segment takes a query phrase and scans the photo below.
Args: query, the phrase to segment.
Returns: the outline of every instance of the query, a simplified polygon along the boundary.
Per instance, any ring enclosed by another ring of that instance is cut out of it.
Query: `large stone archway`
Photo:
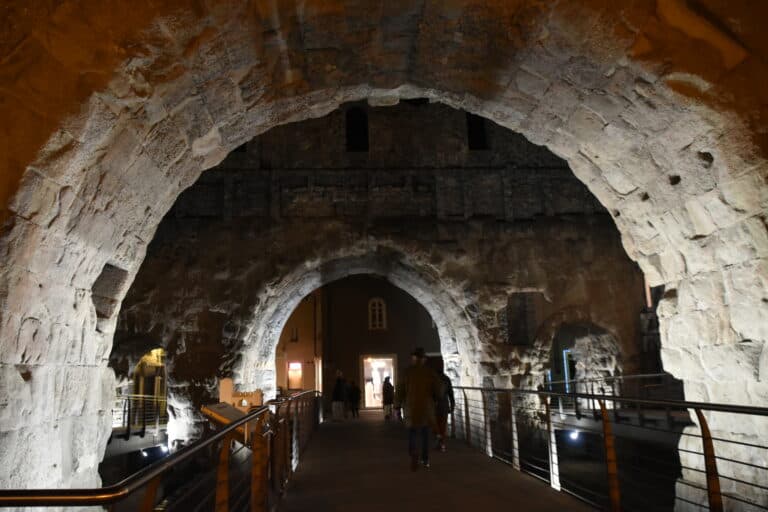
[[[3,232],[0,329],[1,377],[9,405],[2,411],[3,463],[14,470],[2,482],[8,486],[84,486],[96,484],[95,467],[109,431],[105,411],[113,377],[106,367],[118,306],[139,267],[159,221],[183,189],[236,146],[275,125],[324,114],[346,101],[364,99],[383,105],[404,97],[426,97],[483,115],[544,145],[567,160],[574,172],[614,216],[628,254],[637,261],[652,284],[666,284],[671,291],[661,307],[664,366],[686,381],[686,396],[693,400],[768,402],[768,277],[765,215],[768,198],[764,152],[765,52],[754,2],[730,3],[731,17],[718,2],[701,2],[702,15],[673,0],[654,3],[549,2],[424,4],[410,8],[322,2],[193,5],[134,3],[125,11],[96,3],[64,3],[52,12],[14,10],[3,41],[3,116],[15,120],[3,134],[6,176],[1,190],[9,205]],[[740,434],[755,438],[762,426],[745,423]],[[49,467],[25,464],[24,460],[50,460]],[[52,459],[48,446],[61,447]],[[725,30],[706,20],[719,19]]]

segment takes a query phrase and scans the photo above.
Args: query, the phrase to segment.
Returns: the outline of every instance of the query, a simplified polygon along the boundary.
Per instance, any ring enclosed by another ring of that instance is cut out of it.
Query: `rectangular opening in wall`
[[[537,302],[545,300],[540,292],[520,292],[509,295],[506,309],[507,325],[507,343],[512,345],[521,346],[530,346],[534,341],[538,324],[537,315]]]
[[[466,113],[467,137],[469,150],[486,150],[490,149],[489,147],[485,123],[485,119],[479,116],[470,113]]]
[[[385,356],[369,355],[364,355],[362,358],[362,373],[364,404],[364,408],[378,408],[382,407],[383,401],[383,387],[384,379],[389,377],[392,383],[396,382],[395,375],[396,356],[392,355]]]
[[[369,149],[369,143],[368,120],[367,113],[362,108],[356,107],[352,107],[346,111],[346,148],[348,152],[367,152]]]
[[[290,362],[288,365],[288,388],[292,390],[298,390],[303,389],[303,377],[302,362]]]

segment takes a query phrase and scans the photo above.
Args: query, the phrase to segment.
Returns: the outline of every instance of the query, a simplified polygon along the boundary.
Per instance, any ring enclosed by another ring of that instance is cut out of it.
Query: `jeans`
[[[408,431],[409,435],[409,454],[412,456],[418,455],[417,446],[420,437],[421,447],[421,461],[425,463],[429,461],[429,438],[430,428],[426,426],[421,427],[409,427]]]

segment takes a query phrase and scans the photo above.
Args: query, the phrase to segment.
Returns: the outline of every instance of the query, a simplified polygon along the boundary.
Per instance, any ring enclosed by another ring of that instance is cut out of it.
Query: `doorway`
[[[383,403],[382,400],[382,386],[385,378],[389,377],[393,384],[396,382],[396,365],[397,357],[393,354],[385,355],[365,355],[361,356],[361,381],[363,384],[363,392],[364,408],[381,408]]]

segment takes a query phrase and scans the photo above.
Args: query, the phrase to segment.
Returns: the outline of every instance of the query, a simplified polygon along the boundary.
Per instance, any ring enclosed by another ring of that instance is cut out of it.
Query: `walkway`
[[[531,512],[560,510],[572,512],[588,511],[593,509],[568,495],[554,491],[545,483],[519,472],[456,441],[451,444],[447,453],[432,453],[432,469],[411,473],[406,452],[406,432],[401,426],[385,424],[380,412],[361,412],[361,418],[340,423],[324,423],[315,434],[280,506],[280,512],[386,512],[417,512],[467,510],[523,510]]]

